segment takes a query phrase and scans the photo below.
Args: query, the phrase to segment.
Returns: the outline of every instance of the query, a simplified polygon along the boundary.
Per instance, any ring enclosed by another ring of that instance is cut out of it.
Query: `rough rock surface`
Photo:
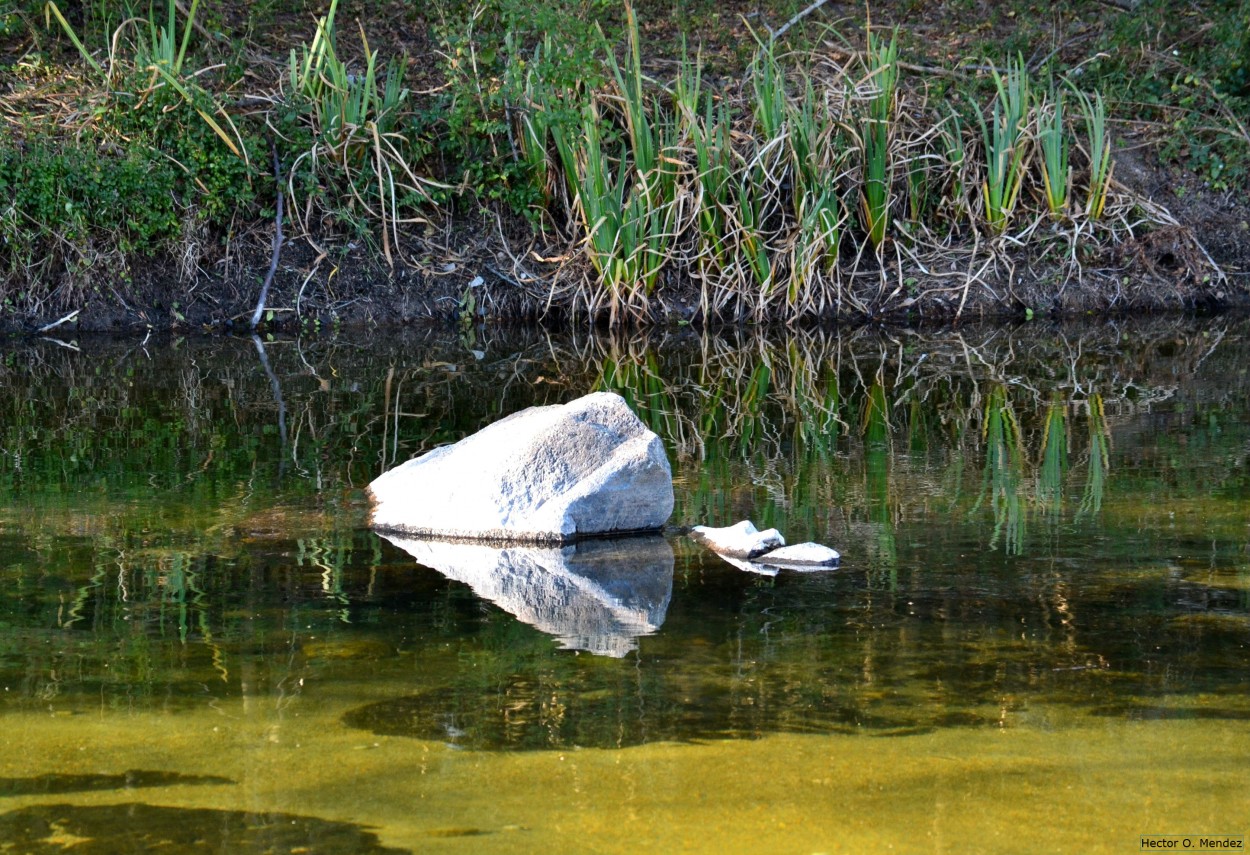
[[[695,526],[690,531],[690,536],[711,550],[723,556],[742,559],[752,559],[785,545],[785,540],[775,528],[761,532],[748,520],[742,520],[734,525],[721,528],[712,528],[704,526]]]
[[[455,444],[439,448],[387,471],[368,486],[373,505],[370,523],[377,529],[424,537],[530,543],[566,543],[587,536],[661,529],[671,514],[674,504],[670,466],[660,439],[641,422],[620,396],[600,391],[563,405],[529,408],[493,424]]]
[[[672,593],[674,556],[668,542],[659,536],[591,540],[562,547],[497,547],[479,543],[420,540],[392,535],[385,538],[412,556],[419,563],[470,586],[474,592],[544,632],[556,637],[565,649],[580,649],[601,655],[621,657],[637,648],[637,637],[656,632],[664,621]]]

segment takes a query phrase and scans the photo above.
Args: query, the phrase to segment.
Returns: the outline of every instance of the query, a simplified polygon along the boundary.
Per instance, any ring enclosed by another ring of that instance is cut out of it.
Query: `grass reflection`
[[[1012,340],[994,336],[978,341],[961,334],[891,340],[855,333],[840,338],[815,331],[791,331],[785,340],[686,338],[677,341],[613,340],[600,357],[594,387],[619,391],[666,441],[692,490],[678,498],[681,522],[731,523],[744,515],[784,527],[795,517],[803,531],[836,530],[839,522],[873,526],[884,568],[891,560],[890,535],[919,497],[942,496],[973,519],[989,518],[985,547],[1018,556],[1028,551],[1031,518],[1045,523],[1049,532],[1066,520],[1086,520],[1099,512],[1112,464],[1106,392],[1090,391],[1113,380],[1122,391],[1113,398],[1118,411],[1132,418],[1142,395],[1161,401],[1174,391],[1103,351],[1091,360],[1088,342],[1031,342],[1026,359]],[[816,519],[811,510],[837,492],[842,512]],[[811,474],[832,471],[838,476],[819,485]],[[1069,364],[1068,377],[1052,369]],[[1082,497],[1069,507],[1067,496]]]
[[[1088,449],[1086,467],[1086,478],[1081,502],[1077,515],[1078,519],[1097,515],[1101,510],[1107,477],[1110,469],[1110,445],[1111,431],[1107,420],[1102,395],[1092,394],[1088,402]]]
[[[986,400],[982,435],[985,460],[981,492],[973,508],[973,513],[979,511],[985,499],[989,498],[994,520],[993,533],[989,542],[989,549],[995,549],[1001,540],[1007,553],[1017,555],[1023,551],[1026,529],[1022,490],[1025,457],[1020,427],[1005,387],[996,385],[990,392]]]
[[[1050,521],[1058,521],[1063,507],[1065,477],[1069,466],[1069,443],[1066,404],[1055,395],[1047,406],[1044,422],[1040,459],[1037,475],[1037,501]]]

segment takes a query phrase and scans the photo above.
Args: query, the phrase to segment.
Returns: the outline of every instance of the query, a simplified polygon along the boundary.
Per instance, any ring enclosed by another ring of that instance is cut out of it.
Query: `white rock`
[[[604,392],[591,394],[564,405],[529,408],[495,423],[453,445],[441,447],[386,472],[368,486],[373,505],[370,521],[375,528],[423,537],[533,543],[568,543],[582,536],[660,529],[673,511],[672,473],[660,438],[645,426],[620,396]]]
[[[797,569],[824,569],[837,566],[840,561],[840,554],[835,550],[817,543],[807,542],[781,547],[758,556],[753,559],[757,563],[773,566]]]
[[[775,528],[759,532],[750,520],[743,520],[732,526],[720,528],[711,528],[704,526],[694,526],[689,533],[694,539],[720,555],[749,560],[785,545],[785,540]]]
[[[667,541],[658,536],[589,540],[562,547],[497,547],[481,543],[420,540],[393,535],[383,536],[419,562],[471,587],[476,594],[559,640],[560,646],[620,658],[638,647],[637,637],[656,632],[664,621],[672,593],[674,556]]]

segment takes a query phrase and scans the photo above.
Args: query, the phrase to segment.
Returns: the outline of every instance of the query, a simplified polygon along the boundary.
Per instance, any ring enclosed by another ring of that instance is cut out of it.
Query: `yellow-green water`
[[[527,753],[469,752],[426,741],[370,736],[342,728],[336,719],[344,706],[299,699],[279,710],[269,701],[216,705],[177,714],[119,715],[87,709],[69,719],[50,714],[6,715],[0,775],[18,777],[54,769],[88,774],[133,768],[226,776],[237,783],[4,799],[7,810],[42,804],[117,805],[138,801],[168,807],[304,815],[371,827],[383,845],[418,851],[579,853],[682,852],[718,853],[913,852],[1136,852],[1141,833],[1246,834],[1250,823],[1250,745],[1244,723],[1079,721],[1060,711],[1030,710],[1030,723],[978,730],[954,729],[903,737],[773,735],[763,739]]]
[[[0,359],[0,852],[716,852],[1130,852],[1148,835],[1250,835],[1250,323],[1219,319],[1116,327],[889,334],[792,332],[779,339],[672,337],[647,342],[511,337],[267,342],[264,364],[253,341],[182,339],[146,349],[125,340],[13,344]],[[674,466],[677,525],[753,520],[843,551],[837,572],[759,576],[731,567],[676,533],[591,567],[553,567],[536,588],[500,565],[489,572],[416,558],[365,528],[361,487],[385,467],[530,404],[563,401],[596,387],[619,390],[664,439]]]

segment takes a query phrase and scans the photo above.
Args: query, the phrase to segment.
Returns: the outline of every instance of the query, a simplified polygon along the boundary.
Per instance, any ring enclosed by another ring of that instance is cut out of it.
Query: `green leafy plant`
[[[589,93],[601,88],[607,77],[601,55],[602,36],[596,25],[607,8],[607,0],[559,0],[537,5],[525,0],[452,0],[439,6],[441,19],[434,28],[446,84],[415,117],[414,130],[433,140],[445,170],[443,176],[459,194],[469,193],[482,200],[498,201],[540,223],[551,192],[546,130],[557,122],[572,130],[580,126],[582,106]]]

